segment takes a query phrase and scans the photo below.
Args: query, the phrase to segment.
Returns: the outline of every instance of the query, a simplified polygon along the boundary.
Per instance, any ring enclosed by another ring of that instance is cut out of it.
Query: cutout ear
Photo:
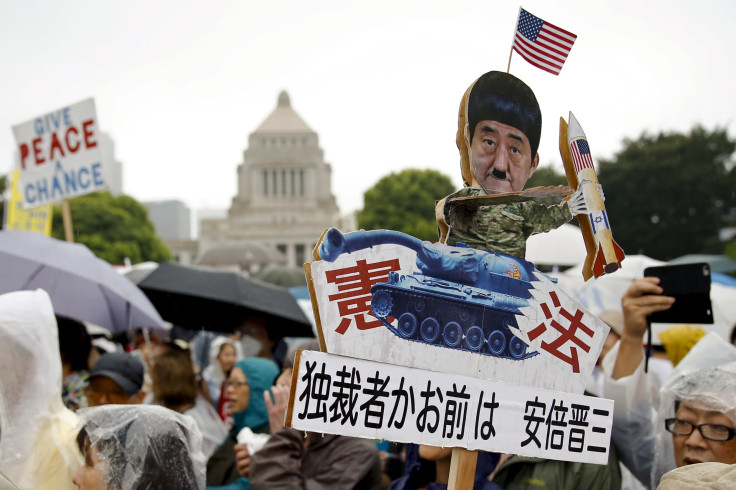
[[[531,176],[538,167],[540,159],[538,152],[533,159],[531,163],[529,177],[531,177]]]

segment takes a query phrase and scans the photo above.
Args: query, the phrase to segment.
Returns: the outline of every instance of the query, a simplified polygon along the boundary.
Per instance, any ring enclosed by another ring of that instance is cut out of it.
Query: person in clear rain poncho
[[[622,300],[625,322],[622,338],[604,358],[604,397],[613,399],[615,403],[612,434],[612,442],[618,449],[623,462],[641,482],[650,488],[656,488],[663,474],[677,467],[706,462],[736,464],[736,348],[712,332],[701,339],[678,364],[659,391],[659,404],[655,405],[648,378],[645,374],[642,340],[646,330],[646,317],[653,312],[668,309],[673,301],[664,295],[655,278],[644,278],[636,281],[629,287]]]
[[[77,442],[86,462],[74,475],[74,483],[82,490],[122,490],[126,489],[149,490],[166,488],[177,489],[205,489],[205,461],[201,448],[202,439],[198,428],[192,419],[164,407],[140,405],[107,405],[78,411],[84,425],[77,436]]]
[[[58,333],[51,300],[46,292],[39,290],[14,292],[0,295],[0,425],[0,469],[18,488],[39,490],[48,489],[58,490],[73,489],[72,474],[82,461],[75,442],[78,429],[78,419],[75,413],[65,407],[62,401],[62,368],[59,350]]]

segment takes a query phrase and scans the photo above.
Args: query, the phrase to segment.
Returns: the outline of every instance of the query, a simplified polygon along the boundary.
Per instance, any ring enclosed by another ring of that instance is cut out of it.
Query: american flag
[[[532,65],[549,72],[558,75],[576,39],[576,35],[542,20],[521,8],[513,44],[513,49]]]
[[[587,140],[583,139],[578,139],[570,143],[570,149],[576,173],[579,172],[585,168],[594,168],[592,160],[591,154]]]

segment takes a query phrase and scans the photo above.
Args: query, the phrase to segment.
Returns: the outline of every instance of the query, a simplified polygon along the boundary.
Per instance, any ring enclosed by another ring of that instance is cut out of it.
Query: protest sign
[[[408,235],[392,231],[354,232],[343,235],[331,228],[323,237],[315,250],[317,261],[307,264],[310,291],[323,350],[330,353],[435,371],[581,394],[596,362],[609,328],[566,294],[530,263],[511,256],[473,249],[422,242]]]
[[[14,133],[20,156],[20,189],[24,208],[31,208],[50,203],[57,203],[66,199],[106,189],[102,160],[102,154],[98,140],[98,131],[94,100],[91,98],[38,117],[13,127]]]
[[[32,231],[51,236],[51,230],[53,210],[52,204],[48,204],[28,209],[24,209],[22,203],[22,199],[18,184],[19,174],[19,170],[14,170],[12,174],[12,178],[10,182],[10,198],[6,204],[6,212],[5,221],[3,228],[7,230],[13,230]]]
[[[446,447],[459,447],[475,450],[502,452],[551,459],[602,464],[607,464],[613,411],[613,401],[593,397],[520,386],[465,376],[452,375],[317,352],[299,351],[295,360],[289,409],[286,416],[286,425],[300,430]]]

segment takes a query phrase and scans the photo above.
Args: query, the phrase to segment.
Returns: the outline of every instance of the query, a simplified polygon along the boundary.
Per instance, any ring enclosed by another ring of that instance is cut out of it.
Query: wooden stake
[[[65,235],[65,240],[68,242],[74,242],[73,230],[72,221],[69,203],[67,199],[62,199],[62,211],[63,223]]]
[[[468,450],[463,448],[453,448],[452,453],[449,479],[448,482],[448,490],[461,490],[473,488],[477,458],[477,452]]]

